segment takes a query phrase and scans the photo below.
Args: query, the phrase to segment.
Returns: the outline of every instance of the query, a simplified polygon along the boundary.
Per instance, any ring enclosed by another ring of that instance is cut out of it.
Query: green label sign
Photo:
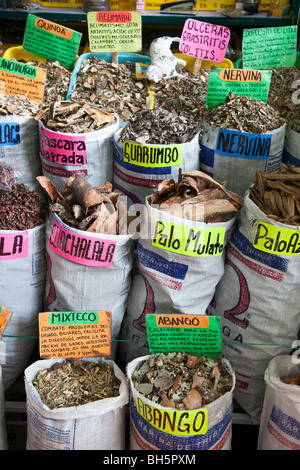
[[[200,315],[176,314],[146,314],[146,323],[149,349],[152,354],[158,353],[179,352],[183,352],[193,355],[201,355],[209,357],[220,357],[222,350],[221,323],[221,317]]]
[[[268,27],[256,29],[244,29],[243,34],[242,52],[243,54],[243,68],[258,69],[266,69],[276,67],[290,67],[295,64],[297,51],[297,25],[293,26],[273,27]]]
[[[79,47],[81,40],[82,34],[60,25],[38,17],[28,14],[24,36],[23,45],[23,50],[51,61],[57,60],[60,64],[72,69],[74,66],[78,52]]]
[[[230,92],[234,92],[235,95],[242,96],[246,96],[267,102],[270,86],[271,77],[272,71],[249,69],[237,69],[231,68],[229,69],[214,69],[210,71],[207,93],[206,107],[211,108],[215,107],[223,103]]]

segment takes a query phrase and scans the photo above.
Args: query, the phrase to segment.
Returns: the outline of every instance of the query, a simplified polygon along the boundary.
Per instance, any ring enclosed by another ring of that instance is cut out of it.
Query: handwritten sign
[[[269,158],[272,135],[270,134],[256,134],[241,132],[234,130],[219,129],[216,146],[216,154],[240,158],[244,158],[260,160]]]
[[[209,109],[223,103],[230,92],[234,92],[235,95],[252,97],[252,98],[267,102],[270,86],[272,72],[249,69],[236,69],[232,68],[228,69],[218,69],[220,68],[210,70],[207,92],[206,107]]]
[[[6,95],[23,95],[32,101],[42,104],[47,70],[40,67],[36,67],[22,63],[3,58],[0,58],[0,93]]]
[[[132,164],[145,167],[165,167],[181,165],[182,157],[182,145],[166,145],[162,146],[148,145],[144,145],[134,142],[125,141],[123,145],[123,157],[125,162]]]
[[[179,51],[190,56],[203,60],[207,60],[219,63],[221,63],[225,56],[230,37],[230,32],[229,28],[208,23],[193,19],[190,18],[185,22],[181,36],[179,46]]]
[[[12,312],[8,309],[0,305],[0,341],[2,338],[2,336],[7,325],[12,315]]]
[[[183,352],[193,355],[203,355],[209,357],[217,357],[221,356],[222,344],[220,321],[220,317],[200,315],[174,314],[146,314],[146,323],[149,347],[151,353]]]
[[[93,52],[136,52],[142,50],[141,13],[140,12],[134,11],[129,12],[117,11],[101,11],[99,12],[88,12],[87,15],[88,30],[90,50]]]
[[[40,353],[40,358],[74,358],[104,356],[110,356],[111,352],[111,316],[110,312],[104,311],[74,311],[72,312],[43,312],[39,314],[39,331]]]
[[[297,50],[297,25],[294,26],[270,27],[255,29],[245,29],[243,32],[242,51],[243,55],[243,68],[258,69],[266,69],[276,67],[289,67],[295,65]]]
[[[112,263],[116,247],[116,241],[86,236],[74,231],[70,231],[54,220],[52,225],[48,243],[49,248],[60,256],[76,263],[88,266],[101,267],[110,267]]]
[[[41,122],[39,127],[40,131],[40,154],[44,159],[58,164],[75,166],[86,165],[86,140],[84,135],[69,135],[65,133],[61,134],[62,133],[53,132],[45,128]]]
[[[28,14],[23,42],[23,50],[51,61],[57,60],[60,64],[68,68],[73,69],[76,59],[81,40],[82,35],[83,34],[60,25],[44,19]]]
[[[296,229],[291,229],[275,226],[274,225],[262,222],[257,223],[257,228],[254,240],[253,246],[258,249],[265,252],[280,255],[291,256],[295,256],[300,255],[300,231]]]
[[[11,260],[16,259],[28,257],[29,236],[27,231],[18,232],[12,231],[13,232],[5,231],[1,233],[0,240],[0,261]]]
[[[154,224],[152,243],[152,245],[175,253],[196,257],[204,257],[219,256],[222,254],[225,235],[225,227],[207,228],[196,228],[173,223],[166,221],[164,221],[157,219]]]
[[[20,123],[14,122],[7,123],[3,122],[5,123],[0,123],[0,146],[17,145],[21,143],[20,127]]]

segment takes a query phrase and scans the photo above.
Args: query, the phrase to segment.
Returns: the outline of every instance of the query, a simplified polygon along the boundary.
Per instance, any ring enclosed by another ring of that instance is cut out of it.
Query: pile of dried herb
[[[290,128],[294,131],[298,133],[300,133],[300,107],[298,107],[296,111],[291,117],[288,124]]]
[[[189,75],[183,78],[177,77],[173,79],[163,80],[153,85],[152,88],[154,92],[154,107],[157,108],[161,107],[175,114],[186,114],[192,116],[195,121],[201,121],[203,117],[203,112],[206,107],[206,102],[207,88],[210,70],[210,69],[205,68],[200,70],[198,75]]]
[[[271,69],[272,71],[270,87],[268,98],[268,103],[281,114],[279,115],[284,118],[289,122],[299,105],[298,106],[293,102],[292,97],[296,90],[297,89],[292,86],[295,81],[300,80],[300,71],[295,66],[291,67],[280,67]]]
[[[44,176],[37,177],[38,181],[45,190],[50,198],[51,202],[50,210],[57,213],[60,218],[65,224],[77,229],[94,233],[101,233],[113,235],[127,234],[129,219],[125,202],[122,199],[122,193],[117,193],[112,190],[112,184],[109,182],[102,186],[94,187],[88,181],[89,176],[77,174],[70,177],[67,181],[64,190],[60,193],[50,179]]]
[[[95,131],[116,122],[116,116],[101,109],[97,106],[82,102],[54,102],[48,107],[39,113],[36,117],[36,119],[41,121],[47,128],[56,132],[75,133],[80,134]]]
[[[28,187],[23,184],[13,184],[10,191],[4,190],[0,190],[0,230],[19,230],[21,231],[31,229],[44,223],[48,214],[48,206],[38,193],[31,191]]]
[[[116,64],[107,62],[95,56],[91,56],[82,62],[80,69],[77,74],[75,86],[71,94],[71,100],[76,101],[86,100],[90,103],[97,104],[111,113],[115,112],[124,122],[136,114],[139,110],[146,109],[146,101],[149,94],[149,81],[136,79],[135,63],[127,61],[121,64]]]
[[[71,361],[66,360],[62,363],[57,362],[51,368],[42,370],[37,374],[32,383],[40,397],[42,402],[50,409],[78,406],[93,402],[107,398],[111,398],[119,396],[120,381],[115,375],[113,369],[103,361],[91,362],[84,363],[79,360]]]
[[[212,128],[218,128],[233,129],[244,132],[260,134],[280,128],[285,122],[278,112],[268,104],[254,98],[237,96],[232,92],[230,92],[224,102],[218,106],[210,109],[205,112],[205,120],[209,123]]]
[[[134,386],[137,391],[150,400],[162,406],[178,409],[198,409],[207,405],[216,400],[227,392],[230,391],[233,385],[233,378],[222,362],[222,361],[216,358],[209,358],[202,356],[195,356],[184,353],[178,353],[174,352],[166,354],[159,353],[150,355],[148,359],[140,363],[132,375],[132,381]]]
[[[281,379],[283,383],[287,384],[292,385],[300,386],[300,373],[293,377],[285,378],[286,379]]]
[[[300,168],[290,165],[286,165],[282,163],[281,170],[273,172],[257,172],[255,181],[253,185],[250,189],[249,197],[268,217],[284,224],[299,226],[300,222]]]
[[[158,209],[171,214],[175,216],[206,223],[212,223],[223,222],[231,219],[238,213],[242,206],[243,202],[243,198],[233,192],[226,189],[224,183],[219,183],[205,173],[197,170],[187,172],[179,172],[178,183],[171,178],[158,184],[157,189],[148,199],[149,205],[155,205]]]
[[[195,121],[192,116],[176,115],[162,108],[151,109],[153,110],[148,109],[138,112],[135,116],[129,120],[120,133],[119,140],[123,142],[129,140],[143,144],[157,144],[161,145],[178,144],[190,142],[201,129],[200,123]]]
[[[15,115],[35,117],[41,109],[39,104],[28,99],[24,96],[18,95],[0,95],[0,119],[2,115],[3,116]]]

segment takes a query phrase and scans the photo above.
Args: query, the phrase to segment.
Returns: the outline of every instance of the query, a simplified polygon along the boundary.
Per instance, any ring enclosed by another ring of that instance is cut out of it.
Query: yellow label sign
[[[134,142],[125,141],[123,145],[123,158],[125,162],[136,165],[146,167],[165,167],[176,166],[181,165],[182,157],[182,145],[172,145],[156,146],[144,145]]]
[[[300,255],[300,231],[298,230],[290,229],[279,227],[264,222],[260,222],[257,224],[257,228],[253,245],[256,248],[262,251],[269,253],[292,256],[293,255]]]
[[[188,256],[203,257],[219,256],[222,254],[223,250],[225,235],[225,227],[207,228],[195,228],[181,225],[165,221],[156,220],[154,226],[152,245],[170,251]]]
[[[161,409],[153,406],[143,401],[140,397],[136,396],[136,404],[138,413],[150,424],[157,429],[163,432],[174,435],[187,436],[203,434],[206,434],[207,430],[207,423],[208,413],[207,409],[203,408],[195,410],[181,410]]]

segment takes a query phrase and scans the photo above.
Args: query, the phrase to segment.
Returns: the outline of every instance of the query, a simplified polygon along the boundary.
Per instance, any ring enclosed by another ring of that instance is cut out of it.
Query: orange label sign
[[[3,333],[7,325],[8,321],[11,316],[12,312],[6,308],[0,305],[0,340],[1,340]]]
[[[261,82],[263,77],[263,75],[261,71],[257,70],[235,69],[221,69],[219,72],[219,79],[226,81],[247,82]]]
[[[42,18],[36,18],[35,22],[35,26],[41,29],[52,33],[58,36],[68,39],[72,39],[72,34],[73,34],[72,30],[58,24],[49,21]]]
[[[39,315],[40,358],[75,358],[105,356],[111,356],[111,313],[107,311],[73,311],[69,312],[42,312]]]

